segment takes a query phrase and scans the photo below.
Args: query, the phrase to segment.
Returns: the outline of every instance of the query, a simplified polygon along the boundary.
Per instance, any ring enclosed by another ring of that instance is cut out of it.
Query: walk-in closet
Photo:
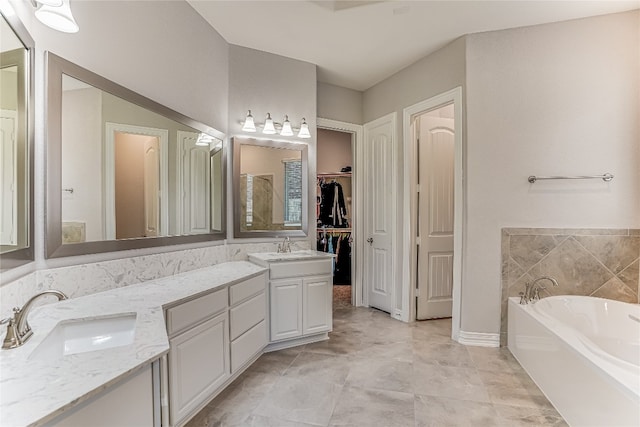
[[[353,170],[352,133],[326,129],[318,129],[317,136],[317,165],[316,198],[317,238],[317,250],[335,254],[333,265],[334,306],[351,305],[351,289],[353,273],[353,222],[353,183],[352,176]]]

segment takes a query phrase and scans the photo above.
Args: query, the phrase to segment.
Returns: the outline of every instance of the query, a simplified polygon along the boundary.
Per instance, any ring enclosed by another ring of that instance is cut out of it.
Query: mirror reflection
[[[289,235],[306,235],[307,225],[306,216],[307,162],[307,146],[302,144],[234,138],[234,183],[236,187],[235,224],[236,237],[274,236]]]
[[[51,53],[46,51],[47,81],[47,149],[46,254],[48,258],[218,240],[225,239],[225,163],[224,134],[214,129],[155,102]]]
[[[67,75],[63,75],[62,84],[62,224],[63,244],[99,241],[208,233],[222,230],[222,140],[132,103]]]
[[[28,51],[3,16],[0,22],[0,253],[5,254],[29,247],[29,165],[27,95],[29,78],[28,73]]]

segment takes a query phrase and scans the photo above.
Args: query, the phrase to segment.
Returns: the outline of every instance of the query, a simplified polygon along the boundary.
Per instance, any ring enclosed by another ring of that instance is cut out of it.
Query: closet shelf
[[[319,173],[318,172],[317,177],[351,177],[353,173],[349,172],[344,172],[342,173]]]

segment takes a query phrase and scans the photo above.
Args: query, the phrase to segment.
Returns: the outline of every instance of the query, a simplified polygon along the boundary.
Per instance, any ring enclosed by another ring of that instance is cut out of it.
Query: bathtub
[[[508,347],[510,351],[570,426],[605,426],[609,427],[640,426],[640,305],[584,296],[552,296],[541,300],[534,304],[520,305],[519,298],[510,298],[508,304]]]

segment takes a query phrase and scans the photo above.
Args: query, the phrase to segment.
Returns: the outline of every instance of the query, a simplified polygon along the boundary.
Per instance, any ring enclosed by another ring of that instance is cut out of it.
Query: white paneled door
[[[363,176],[367,177],[364,183],[364,238],[365,236],[363,270],[368,299],[368,305],[387,312],[392,313],[393,305],[394,249],[395,210],[396,206],[395,187],[394,152],[395,148],[395,114],[391,114],[364,125],[364,158],[365,170]]]
[[[209,233],[211,229],[211,202],[210,175],[211,164],[209,147],[195,145],[199,134],[192,132],[178,131],[179,144],[182,148],[182,161],[181,165],[182,171],[182,184],[179,190],[182,194],[182,229],[182,234],[192,234]]]
[[[419,235],[418,260],[418,287],[417,316],[419,320],[434,318],[451,317],[452,311],[454,224],[454,119],[424,115],[416,119],[416,125],[419,129],[418,158],[419,169],[418,180],[420,190],[418,200],[418,231]]]
[[[0,245],[9,245],[13,246],[17,245],[17,208],[18,204],[17,195],[17,171],[16,167],[17,163],[17,116],[16,111],[3,110],[0,119],[0,187],[2,192],[2,196],[0,208]]]
[[[145,237],[155,237],[159,235],[159,229],[160,179],[159,162],[160,164],[159,145],[159,140],[155,137],[151,137],[144,142],[144,181],[143,185]]]

